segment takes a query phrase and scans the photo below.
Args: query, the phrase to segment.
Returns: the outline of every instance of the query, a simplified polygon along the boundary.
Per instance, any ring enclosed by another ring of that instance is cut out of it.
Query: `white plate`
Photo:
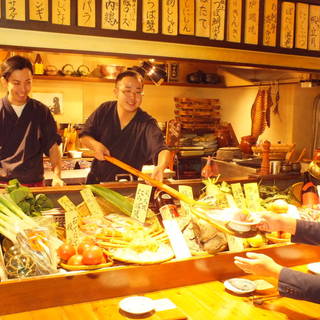
[[[140,315],[143,314],[148,313],[154,310],[154,303],[152,299],[147,297],[141,296],[131,296],[133,297],[128,297],[120,301],[119,304],[120,309],[128,313],[136,315]]]
[[[250,293],[256,290],[256,284],[252,281],[247,279],[237,278],[231,278],[233,279],[226,280],[224,283],[225,288],[237,294],[243,294]]]
[[[319,274],[320,276],[320,262],[315,262],[317,263],[312,263],[307,265],[309,271],[314,272],[312,273]]]

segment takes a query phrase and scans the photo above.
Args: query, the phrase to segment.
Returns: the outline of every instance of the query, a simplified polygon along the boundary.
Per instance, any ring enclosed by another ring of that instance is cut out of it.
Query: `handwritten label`
[[[260,201],[260,197],[257,183],[248,183],[244,184],[244,189],[246,198],[246,202],[249,210],[254,211],[260,211],[261,209]]]
[[[247,207],[246,204],[246,200],[242,190],[242,187],[240,183],[233,183],[235,184],[231,184],[231,188],[233,195],[233,197],[235,201],[238,208],[244,209]]]
[[[29,3],[29,12],[30,20],[44,21],[48,21],[48,0],[30,0]]]
[[[93,0],[78,0],[78,26],[89,27],[95,28],[95,12],[96,10],[95,5],[95,1]]]
[[[81,195],[85,202],[92,216],[101,217],[104,215],[102,210],[92,192],[89,188],[86,188],[80,191]]]
[[[309,29],[308,48],[310,50],[320,50],[320,6],[310,5],[309,22]]]
[[[193,199],[194,199],[193,192],[193,190],[191,186],[181,185],[179,185],[179,192],[187,196],[188,198]],[[190,215],[190,209],[189,205],[185,202],[184,201],[180,201],[181,206],[187,215]]]
[[[119,0],[102,0],[102,15],[101,28],[103,29],[118,30],[119,28],[119,17],[120,11],[119,4]]]
[[[74,210],[72,211],[66,211],[65,214],[65,221],[66,239],[67,243],[69,243],[75,246],[76,247],[78,246],[80,241],[79,238],[78,216],[78,212]]]
[[[185,35],[194,35],[195,31],[195,26],[194,22],[195,12],[194,0],[180,0],[179,3],[179,33]]]
[[[245,43],[252,44],[258,44],[259,18],[259,0],[246,0],[245,21]]]
[[[147,215],[148,207],[150,199],[152,188],[150,185],[142,184],[138,184],[138,185],[134,201],[133,208],[131,215],[131,217],[135,218],[141,222],[144,223]]]
[[[205,37],[209,37],[210,35],[210,1],[206,0],[200,0],[196,1],[196,36]]]
[[[234,252],[243,251],[244,249],[243,239],[237,237],[231,236],[233,235],[226,234],[228,245],[229,251]]]
[[[280,46],[286,48],[293,48],[294,25],[295,11],[295,3],[287,2],[283,2],[282,5],[281,15]]]
[[[227,25],[227,41],[234,42],[240,42],[241,40],[241,28],[242,6],[242,0],[231,0],[227,2],[228,6]]]
[[[142,31],[146,33],[158,33],[159,27],[159,0],[143,0],[142,27]]]
[[[162,3],[162,33],[168,35],[177,35],[178,33],[178,0],[163,0]]]
[[[52,0],[52,23],[55,24],[66,25],[70,25],[70,0]]]
[[[296,24],[295,43],[295,47],[298,48],[303,49],[307,49],[308,43],[308,35],[309,13],[309,5],[307,4],[297,2],[296,7]]]
[[[224,40],[225,24],[225,22],[226,0],[221,0],[217,1],[213,0],[211,2],[211,13],[210,34],[210,39],[215,40]]]
[[[26,20],[25,13],[25,0],[6,0],[6,19],[11,20],[17,20],[24,21]]]
[[[264,15],[263,37],[263,45],[268,46],[275,46],[276,44],[277,21],[277,19],[278,0],[265,0]]]
[[[122,30],[135,31],[137,30],[137,4],[138,6],[137,0],[121,0],[120,11],[120,27]]]
[[[67,242],[73,244],[74,246],[78,246],[79,242],[79,236],[78,217],[78,213],[76,209],[76,207],[70,200],[67,196],[64,196],[58,199],[58,203],[62,206],[65,211],[65,220],[66,238]]]

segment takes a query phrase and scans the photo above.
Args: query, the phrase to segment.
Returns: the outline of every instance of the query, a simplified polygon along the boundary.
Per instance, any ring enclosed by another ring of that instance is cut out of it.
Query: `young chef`
[[[125,71],[116,77],[114,93],[117,100],[105,102],[88,118],[82,131],[79,136],[82,144],[90,149],[94,151],[95,158],[92,164],[90,173],[88,174],[87,183],[92,184],[107,181],[115,180],[115,176],[120,173],[125,173],[122,169],[110,163],[104,159],[104,155],[110,155],[140,170],[147,161],[152,160],[155,165],[152,175],[153,178],[162,181],[164,169],[168,166],[169,158],[169,152],[166,147],[162,133],[157,124],[156,120],[149,115],[140,108],[142,102],[143,90],[143,78],[136,71]]]
[[[14,178],[18,179],[20,183],[29,186],[42,186],[44,178],[43,155],[44,153],[49,156],[52,166],[53,173],[52,186],[64,185],[60,178],[61,172],[61,155],[58,146],[61,142],[61,138],[57,132],[57,128],[56,123],[48,108],[40,102],[29,97],[32,87],[33,68],[31,62],[27,59],[21,56],[13,56],[5,61],[1,66],[1,83],[3,87],[7,92],[6,96],[0,99],[0,183],[5,183]]]
[[[298,299],[320,303],[320,279],[319,275],[308,274],[296,271],[282,266],[278,264],[272,259],[266,255],[254,253],[247,253],[247,258],[239,257],[235,257],[235,264],[246,272],[256,274],[261,276],[274,277],[278,279],[278,288],[280,295]],[[311,244],[316,245],[320,245],[320,222],[315,222],[305,221],[273,214],[263,214],[263,221],[258,228],[263,231],[284,231],[292,234],[291,242]]]

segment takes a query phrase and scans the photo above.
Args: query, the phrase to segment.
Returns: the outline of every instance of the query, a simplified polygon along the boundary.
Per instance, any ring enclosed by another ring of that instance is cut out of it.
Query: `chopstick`
[[[253,296],[249,298],[249,301],[253,303],[254,304],[261,305],[265,302],[278,298],[280,298],[280,296],[277,292],[276,295],[274,292],[274,294],[258,296]]]

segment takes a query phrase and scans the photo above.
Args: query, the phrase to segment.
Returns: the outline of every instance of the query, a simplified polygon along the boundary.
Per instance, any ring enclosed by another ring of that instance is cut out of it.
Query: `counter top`
[[[177,308],[165,311],[157,312],[149,316],[142,318],[149,320],[180,320],[184,319],[197,320],[224,319],[232,320],[261,319],[283,320],[287,319],[296,320],[318,319],[320,312],[320,305],[311,302],[301,301],[283,297],[278,297],[268,301],[261,305],[254,305],[250,300],[250,296],[240,296],[227,292],[222,281],[211,281],[204,283],[151,292],[143,294],[145,296],[155,300],[167,298],[176,305]],[[75,304],[1,316],[0,320],[26,320],[59,319],[70,320],[79,319],[92,320],[101,319],[118,320],[131,319],[119,311],[119,302],[125,297],[118,297],[116,298],[106,299],[84,303]],[[302,265],[293,268],[302,271],[306,271],[306,266]],[[275,279],[267,278],[262,278],[268,281],[275,284]],[[257,279],[257,277],[246,275],[244,278]]]

